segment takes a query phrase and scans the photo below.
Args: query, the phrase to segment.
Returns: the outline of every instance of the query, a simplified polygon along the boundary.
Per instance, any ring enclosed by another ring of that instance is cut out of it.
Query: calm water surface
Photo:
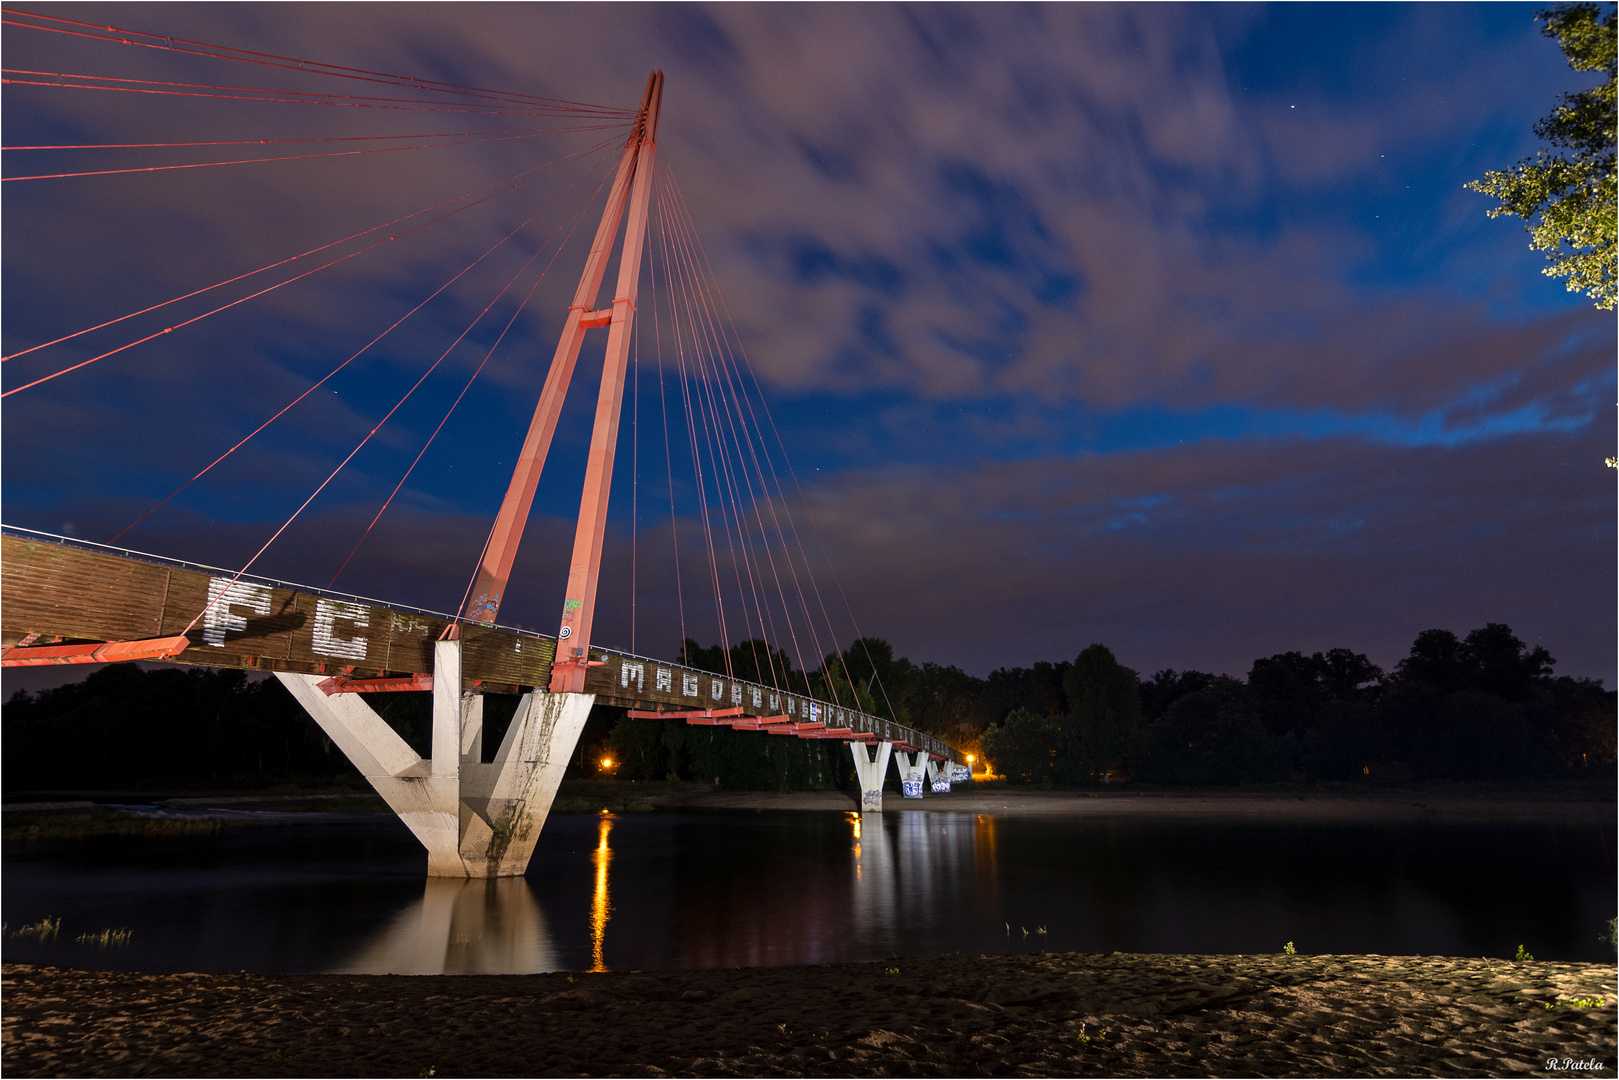
[[[1520,943],[1541,959],[1611,961],[1613,948],[1596,940],[1615,910],[1615,829],[1603,824],[1269,822],[1128,816],[1054,820],[915,810],[871,816],[807,812],[686,812],[594,817],[557,815],[547,822],[527,878],[482,883],[425,879],[425,855],[403,826],[386,815],[288,815],[207,838],[8,844],[4,854],[5,960],[152,971],[514,972],[823,963],[964,952],[1276,952],[1289,940],[1304,952],[1511,956]],[[48,916],[62,920],[53,939],[18,936],[17,929]],[[122,946],[79,942],[78,935],[128,928]]]

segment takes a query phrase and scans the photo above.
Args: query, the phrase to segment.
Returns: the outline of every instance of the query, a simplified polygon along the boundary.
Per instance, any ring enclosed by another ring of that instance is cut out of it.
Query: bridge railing
[[[187,635],[191,644],[167,662],[214,667],[321,674],[358,679],[420,676],[434,671],[433,644],[454,619],[450,615],[221,569],[36,531],[0,526],[0,644],[9,649],[26,643],[128,641]],[[648,712],[690,716],[810,737],[893,742],[961,763],[964,757],[939,739],[840,703],[618,650],[591,647],[584,692],[596,694],[598,702]],[[461,624],[464,688],[479,692],[515,692],[549,685],[556,638],[513,627]]]

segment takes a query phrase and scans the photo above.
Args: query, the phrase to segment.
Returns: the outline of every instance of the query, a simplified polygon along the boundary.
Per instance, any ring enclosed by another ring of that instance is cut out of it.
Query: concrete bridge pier
[[[861,805],[862,812],[882,812],[882,784],[888,769],[889,759],[893,749],[892,742],[881,742],[871,747],[869,756],[865,742],[849,742],[849,747],[853,756],[857,776],[862,790]]]
[[[934,759],[931,755],[927,757],[926,768],[927,774],[931,784],[931,791],[936,794],[948,794],[951,789],[951,763],[947,761],[941,761]]]
[[[901,780],[903,797],[909,799],[919,799],[923,797],[923,784],[925,768],[923,762],[927,760],[925,752],[919,751],[912,753],[896,750],[895,757]]]
[[[358,694],[323,690],[321,676],[277,672],[279,679],[427,849],[429,877],[490,878],[523,875],[594,699],[591,694],[531,692],[523,696],[493,762],[482,763],[483,698],[462,691],[460,640],[435,642],[431,757],[422,759]]]

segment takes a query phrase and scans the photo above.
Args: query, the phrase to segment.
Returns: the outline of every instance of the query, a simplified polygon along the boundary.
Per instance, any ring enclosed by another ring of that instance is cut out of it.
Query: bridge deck
[[[68,643],[141,640],[179,635],[216,598],[220,599],[189,633],[190,646],[165,662],[215,667],[373,678],[418,676],[433,671],[433,645],[452,617],[260,578],[244,577],[232,584],[232,572],[10,528],[0,539],[0,645],[10,648],[35,635]],[[867,739],[904,744],[943,759],[965,763],[962,755],[941,741],[903,725],[836,704],[663,661],[592,646],[584,693],[596,694],[598,703],[649,711],[742,710],[725,718],[785,718],[799,735]],[[505,627],[461,624],[464,690],[511,693],[549,685],[556,638]]]

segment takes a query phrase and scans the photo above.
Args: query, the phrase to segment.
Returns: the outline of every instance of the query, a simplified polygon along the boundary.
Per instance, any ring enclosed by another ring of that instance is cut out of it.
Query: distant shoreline
[[[1397,788],[1350,791],[1193,791],[1122,789],[1074,791],[982,786],[970,783],[916,800],[885,791],[884,813],[960,813],[1047,817],[1138,816],[1390,821],[1397,820],[1532,820],[1613,821],[1619,808],[1619,791],[1602,792],[1598,784],[1549,786]],[[591,813],[662,809],[770,811],[858,812],[857,798],[844,791],[726,791],[707,785],[601,784],[586,780],[564,784],[553,813]],[[260,793],[234,791],[209,794],[190,792],[71,792],[25,793],[25,799],[4,804],[4,812],[82,811],[107,802],[157,802],[169,807],[327,811],[334,802],[377,802],[381,799],[370,792]]]
[[[1441,818],[1448,820],[1614,820],[1619,799],[1549,793],[1542,796],[1396,790],[1355,793],[1292,793],[1120,791],[1046,791],[1010,788],[977,789],[967,784],[948,793],[916,800],[885,792],[884,812],[946,812],[1019,816],[1180,816],[1206,818],[1417,820]],[[680,792],[663,795],[649,793],[644,800],[656,807],[702,809],[858,811],[856,800],[845,792]]]

